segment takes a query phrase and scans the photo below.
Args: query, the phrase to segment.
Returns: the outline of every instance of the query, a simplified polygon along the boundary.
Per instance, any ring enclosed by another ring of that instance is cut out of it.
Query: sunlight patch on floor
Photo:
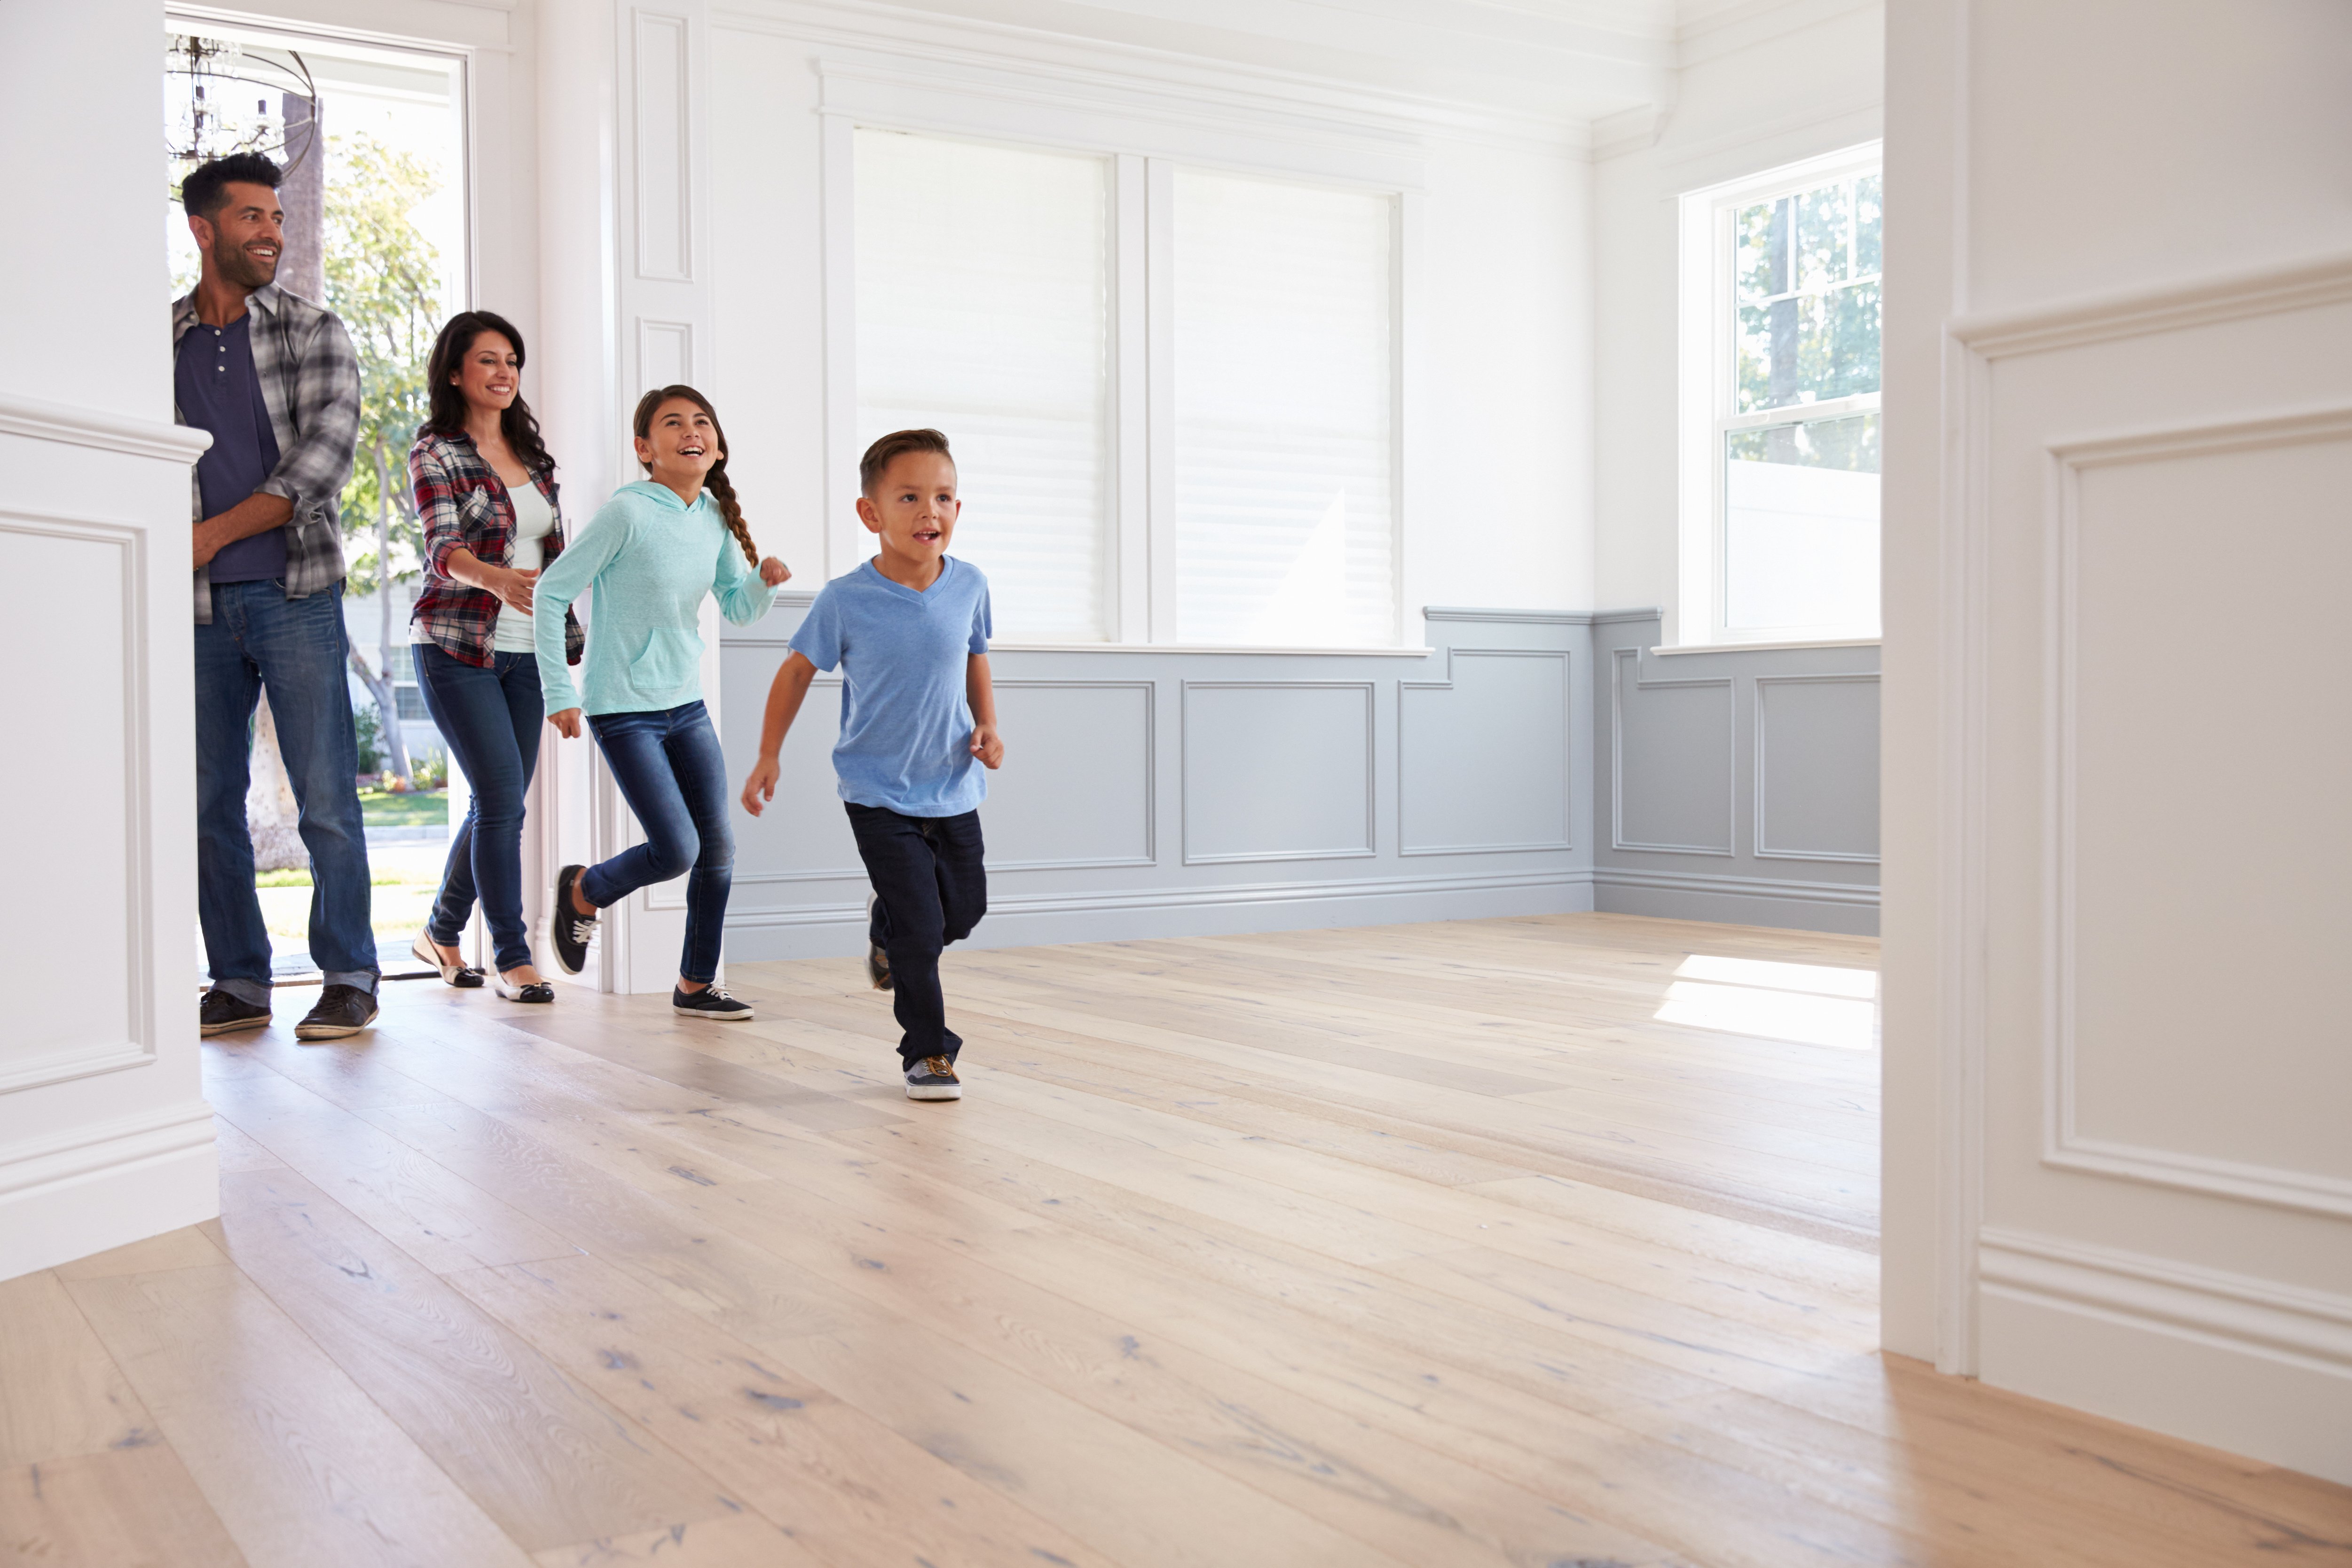
[[[1693,955],[1686,956],[1654,1018],[1660,1021],[1706,1030],[1849,1050],[1868,1051],[1876,1045],[1876,973],[1864,969]]]

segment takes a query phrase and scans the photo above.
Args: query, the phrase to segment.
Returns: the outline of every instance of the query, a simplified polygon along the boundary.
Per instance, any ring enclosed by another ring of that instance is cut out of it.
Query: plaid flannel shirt
[[[466,434],[445,436],[428,429],[421,432],[408,457],[416,510],[423,530],[426,582],[411,617],[440,648],[455,658],[481,667],[492,664],[497,621],[505,607],[494,593],[456,581],[449,573],[449,557],[461,547],[487,564],[509,567],[519,522],[508,489]],[[551,466],[533,471],[532,481],[554,514],[555,527],[542,542],[542,570],[552,563],[564,548],[558,490]],[[568,606],[565,614],[566,662],[579,664],[584,645],[584,632]]]
[[[272,284],[247,296],[252,358],[281,459],[257,492],[282,496],[294,508],[284,528],[288,554],[284,590],[289,597],[305,597],[330,588],[347,575],[340,538],[340,495],[352,472],[361,414],[361,383],[356,356],[343,324],[329,310]],[[173,352],[198,319],[194,291],[171,308]],[[202,625],[212,621],[209,568],[198,568],[194,576],[194,621]],[[201,492],[191,470],[194,521],[205,518]],[[174,403],[174,423],[189,423]]]

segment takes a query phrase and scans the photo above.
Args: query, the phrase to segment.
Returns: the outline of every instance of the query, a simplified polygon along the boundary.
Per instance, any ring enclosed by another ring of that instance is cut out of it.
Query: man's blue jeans
[[[489,667],[472,665],[429,643],[413,646],[421,690],[428,710],[463,770],[472,794],[467,815],[454,831],[439,894],[425,927],[432,941],[455,946],[478,898],[495,945],[497,968],[502,973],[532,964],[522,911],[521,835],[525,797],[534,771],[545,712],[541,680],[533,653],[495,652]]]
[[[215,987],[257,1006],[270,1004],[272,946],[255,891],[255,863],[247,817],[252,724],[260,693],[268,692],[280,751],[299,808],[299,831],[310,856],[313,883],[309,935],[310,956],[328,982],[374,991],[378,976],[365,833],[356,789],[357,747],[346,675],[347,643],[341,616],[342,586],[294,600],[274,580],[213,585],[213,621],[194,626],[199,916]]]
[[[731,883],[734,847],[728,813],[730,793],[726,763],[704,703],[698,701],[672,709],[593,716],[587,720],[625,800],[646,833],[647,841],[586,870],[579,883],[588,900],[600,908],[611,906],[636,890],[688,873],[686,933],[680,973],[684,979],[708,984],[716,977]]]

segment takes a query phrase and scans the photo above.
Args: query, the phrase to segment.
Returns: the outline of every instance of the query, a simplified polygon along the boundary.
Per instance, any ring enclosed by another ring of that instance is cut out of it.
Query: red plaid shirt
[[[510,566],[518,523],[507,488],[466,434],[447,436],[422,430],[408,457],[416,509],[423,530],[426,582],[411,617],[450,656],[483,667],[492,664],[497,620],[505,607],[494,593],[457,581],[449,574],[450,555],[462,548],[488,565]],[[542,568],[552,563],[564,546],[557,488],[551,466],[534,472],[532,480],[555,516],[555,528],[542,540]],[[582,659],[585,635],[568,607],[565,615],[566,662],[576,665]]]

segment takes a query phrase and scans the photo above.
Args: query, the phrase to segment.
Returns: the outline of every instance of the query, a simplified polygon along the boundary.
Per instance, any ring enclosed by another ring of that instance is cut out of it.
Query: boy
[[[921,1102],[961,1099],[954,1064],[962,1040],[946,1027],[938,966],[943,946],[969,935],[987,909],[978,807],[987,791],[983,772],[1002,764],[986,645],[992,628],[988,585],[978,570],[946,554],[960,510],[956,469],[944,434],[920,428],[877,439],[861,459],[858,517],[880,543],[877,557],[826,585],[809,610],[771,687],[758,759],[742,791],[742,804],[756,817],[775,793],[780,747],[817,672],[844,669],[842,729],[833,754],[839,786],[870,882],[867,969],[875,988],[892,990],[908,1097]]]

